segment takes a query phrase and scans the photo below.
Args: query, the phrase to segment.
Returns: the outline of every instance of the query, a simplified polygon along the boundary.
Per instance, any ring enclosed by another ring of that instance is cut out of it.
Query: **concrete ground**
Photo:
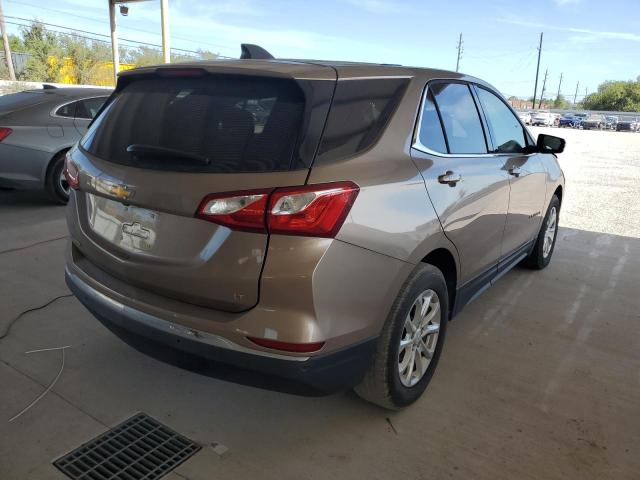
[[[205,446],[165,479],[266,479],[332,478],[475,479],[638,479],[640,465],[640,134],[551,130],[566,137],[570,146],[560,159],[568,178],[558,243],[551,266],[540,273],[517,268],[473,303],[451,324],[439,369],[423,398],[405,411],[390,413],[363,402],[351,393],[317,398],[299,397],[230,383],[178,369],[136,352],[104,329],[67,291],[62,273],[66,231],[61,207],[51,206],[44,195],[25,192],[0,192],[0,478],[5,479],[65,479],[50,462],[141,410]],[[66,346],[63,370],[55,387],[16,421],[7,421],[37,397],[61,370],[61,350],[27,354],[29,350]],[[222,444],[229,450],[219,456],[211,444]]]

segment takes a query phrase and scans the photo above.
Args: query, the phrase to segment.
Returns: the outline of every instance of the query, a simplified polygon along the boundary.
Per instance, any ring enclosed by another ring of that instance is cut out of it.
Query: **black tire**
[[[542,223],[533,249],[529,256],[523,260],[522,264],[530,269],[540,270],[546,267],[550,262],[556,244],[560,210],[560,202],[557,196],[555,194],[552,198]],[[553,209],[555,209],[555,223],[553,240],[549,251],[545,256],[544,249],[545,234],[548,228]]]
[[[445,279],[440,270],[430,264],[420,264],[402,287],[392,307],[379,337],[373,362],[362,381],[355,389],[356,393],[364,399],[387,409],[398,410],[413,403],[421,396],[434,374],[443,346],[449,315],[448,293]],[[432,357],[421,379],[414,385],[410,387],[403,385],[397,365],[400,358],[400,342],[405,326],[405,320],[412,311],[413,304],[425,290],[432,290],[437,294],[440,308],[439,329]]]
[[[69,196],[60,183],[59,179],[64,167],[64,163],[66,152],[60,152],[51,160],[45,181],[45,188],[51,199],[55,202],[61,204],[67,204]]]

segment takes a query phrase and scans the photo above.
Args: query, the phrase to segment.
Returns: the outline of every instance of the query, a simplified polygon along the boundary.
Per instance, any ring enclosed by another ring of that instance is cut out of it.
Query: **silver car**
[[[64,158],[65,152],[84,135],[91,120],[111,93],[110,89],[86,88],[57,88],[45,85],[45,88],[26,91],[0,96],[0,188],[17,189],[45,189],[55,201],[66,204],[69,194],[69,187],[63,174]]]

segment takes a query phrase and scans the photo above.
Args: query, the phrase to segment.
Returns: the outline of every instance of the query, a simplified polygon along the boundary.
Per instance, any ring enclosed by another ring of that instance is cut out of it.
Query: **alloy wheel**
[[[401,382],[405,387],[411,387],[417,384],[423,377],[432,359],[437,345],[440,328],[440,301],[436,292],[430,289],[424,291],[417,297],[408,313],[404,324],[399,346],[398,361],[398,370]]]
[[[547,224],[544,235],[543,252],[543,258],[547,258],[551,251],[553,246],[556,233],[557,221],[557,210],[554,205],[551,210],[548,217]]]
[[[68,196],[70,193],[70,188],[67,180],[64,174],[64,169],[62,169],[59,176],[58,181],[58,185],[61,191]]]

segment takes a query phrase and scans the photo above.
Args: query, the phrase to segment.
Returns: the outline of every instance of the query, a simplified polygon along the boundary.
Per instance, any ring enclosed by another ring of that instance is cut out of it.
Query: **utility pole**
[[[164,63],[170,63],[170,50],[169,27],[169,13],[168,0],[161,0],[161,17],[162,33],[162,37],[163,59]]]
[[[533,103],[532,108],[535,109],[536,93],[537,95],[537,88],[539,72],[541,56],[542,46],[543,36],[543,32],[541,32],[540,37],[538,51],[538,56],[536,74],[535,84],[534,88]]]
[[[579,87],[579,80],[576,85],[576,88],[574,96],[574,100],[573,105],[574,103],[574,108],[577,108],[576,104],[578,91]]]
[[[459,70],[459,66],[461,57],[463,52],[463,48],[462,33],[460,33],[459,38],[459,40],[457,46],[457,55],[456,72],[460,71]]]
[[[0,1],[0,26],[5,54],[5,58],[9,72],[10,80],[14,81],[16,80],[10,48],[8,37],[6,32],[6,28],[5,24],[3,11],[2,7],[1,0]]]
[[[115,7],[115,0],[109,0],[110,29],[112,47],[113,63],[114,85],[117,84],[117,76],[120,69],[119,60],[119,50],[117,32],[116,18]]]
[[[120,68],[115,9],[116,5],[120,5],[120,11],[122,15],[127,16],[129,10],[127,6],[122,4],[128,4],[148,1],[150,0],[108,0],[109,6],[110,23],[111,29],[111,38],[113,54],[114,75],[114,79],[117,84],[117,75]],[[163,59],[164,63],[170,63],[170,49],[169,26],[169,13],[168,0],[160,0],[161,14],[162,39]]]
[[[556,98],[559,99],[560,95],[562,82],[563,78],[563,74],[561,71],[561,74],[558,87],[557,96]]]
[[[545,72],[541,94],[539,101],[538,110],[539,108],[540,110],[543,99],[545,91],[547,78],[548,74],[548,69],[546,69]]]

